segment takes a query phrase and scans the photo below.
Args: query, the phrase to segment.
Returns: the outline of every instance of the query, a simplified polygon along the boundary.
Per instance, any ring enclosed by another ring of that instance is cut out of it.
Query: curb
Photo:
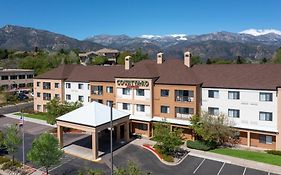
[[[171,166],[176,166],[180,164],[185,158],[186,160],[186,157],[190,154],[186,154],[182,159],[179,159],[181,160],[175,163],[168,162],[162,159],[156,152],[152,151],[152,148],[148,148],[147,146],[141,145],[141,147],[153,153],[160,161],[161,162],[166,165]]]

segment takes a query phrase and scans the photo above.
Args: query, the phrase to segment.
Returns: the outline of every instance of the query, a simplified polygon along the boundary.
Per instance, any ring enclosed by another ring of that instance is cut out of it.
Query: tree
[[[136,52],[134,52],[136,53],[132,55],[132,61],[134,62],[138,62],[142,60],[149,59],[147,52],[146,54],[143,54],[141,49],[139,47]]]
[[[125,64],[125,57],[130,55],[132,54],[128,51],[123,51],[125,52],[121,52],[117,57],[117,64]]]
[[[164,121],[160,123],[156,123],[154,126],[154,139],[157,143],[156,144],[160,149],[163,154],[165,154],[169,155],[176,150],[177,147],[182,144],[181,136],[182,132],[182,130],[178,129],[171,130],[171,125],[165,121]]]
[[[273,56],[272,61],[273,59],[273,63],[275,63],[280,64],[281,62],[281,47],[278,49],[277,49]]]
[[[212,64],[212,61],[208,58],[206,62],[206,64]]]
[[[22,140],[21,137],[19,130],[19,129],[16,125],[12,125],[8,127],[5,135],[4,142],[3,142],[5,147],[10,155],[11,153],[12,155],[12,162],[14,165],[14,155],[17,150],[18,150],[19,146],[20,145]]]
[[[238,56],[236,62],[236,64],[243,64],[244,63],[240,56]]]
[[[56,118],[67,113],[72,111],[82,106],[82,103],[80,102],[68,103],[70,102],[61,102],[57,99],[55,98],[46,104],[47,114],[48,114],[47,123],[52,124],[52,125],[56,123]]]
[[[267,62],[267,58],[264,57],[260,62],[262,64],[268,63]]]
[[[192,55],[191,60],[192,65],[198,64],[202,64],[202,60],[201,60],[200,56],[193,56]]]
[[[4,142],[5,136],[4,138],[4,134],[1,130],[0,132],[0,156],[1,154],[1,149],[5,148]]]
[[[128,167],[122,167],[118,168],[116,171],[115,170],[113,174],[116,175],[143,175],[145,174],[135,163],[130,161],[127,166]]]
[[[101,65],[105,64],[108,60],[106,57],[98,56],[94,57],[92,59],[92,64],[97,65]]]
[[[217,116],[210,115],[206,112],[202,112],[201,116],[197,115],[192,116],[190,121],[191,121],[192,126],[191,127],[195,133],[198,140],[199,139],[203,139],[204,141],[211,142],[215,142],[220,145],[227,142],[231,142],[236,143],[238,137],[238,132],[232,127],[232,123],[225,115],[221,114]]]
[[[47,175],[48,174],[49,168],[54,165],[58,164],[63,154],[63,152],[60,148],[58,141],[54,136],[48,133],[43,133],[37,138],[33,141],[31,150],[28,152],[27,157],[30,161],[39,166],[41,166],[45,167],[46,171]]]

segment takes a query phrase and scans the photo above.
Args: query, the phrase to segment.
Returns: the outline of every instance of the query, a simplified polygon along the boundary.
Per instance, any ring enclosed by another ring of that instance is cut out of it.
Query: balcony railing
[[[92,91],[92,94],[95,95],[103,95],[103,91]]]
[[[51,89],[51,86],[49,86],[45,85],[44,87],[43,85],[43,89]]]
[[[189,119],[191,115],[189,114],[176,113],[176,118],[183,119]]]
[[[175,101],[178,102],[191,102],[195,99],[193,97],[185,96],[176,96]]]

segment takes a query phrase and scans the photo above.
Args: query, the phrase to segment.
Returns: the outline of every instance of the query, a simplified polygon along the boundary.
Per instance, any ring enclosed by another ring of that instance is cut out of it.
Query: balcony
[[[190,119],[191,115],[189,114],[180,113],[176,113],[176,118],[179,119]]]
[[[176,96],[175,101],[178,102],[190,102],[194,101],[194,98],[193,97],[185,96]]]
[[[90,92],[94,95],[97,95],[102,96],[103,95],[103,91],[94,91]]]

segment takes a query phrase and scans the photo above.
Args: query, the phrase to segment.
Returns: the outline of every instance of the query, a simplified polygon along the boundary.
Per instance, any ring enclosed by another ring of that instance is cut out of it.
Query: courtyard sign
[[[143,87],[147,87],[149,86],[149,82],[145,80],[117,80],[117,85],[120,86],[126,86],[128,88],[134,88]]]

